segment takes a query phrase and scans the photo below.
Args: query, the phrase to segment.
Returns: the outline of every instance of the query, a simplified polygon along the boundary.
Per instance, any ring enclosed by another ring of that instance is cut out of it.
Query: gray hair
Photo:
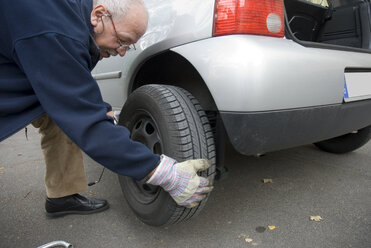
[[[123,17],[132,6],[137,5],[142,6],[146,11],[148,16],[148,13],[144,3],[143,0],[93,0],[93,5],[94,7],[98,5],[104,5],[112,15],[113,19],[119,19]]]

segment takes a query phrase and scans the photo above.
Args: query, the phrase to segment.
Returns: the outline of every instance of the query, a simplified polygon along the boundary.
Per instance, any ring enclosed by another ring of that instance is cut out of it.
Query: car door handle
[[[109,79],[120,78],[122,74],[122,72],[120,71],[113,71],[115,72],[102,73],[92,74],[93,78],[96,80],[102,80]]]

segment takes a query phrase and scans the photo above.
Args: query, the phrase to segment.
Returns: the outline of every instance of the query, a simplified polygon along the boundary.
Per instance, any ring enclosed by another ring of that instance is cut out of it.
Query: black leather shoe
[[[49,217],[58,217],[63,216],[69,214],[90,214],[100,212],[105,210],[109,208],[109,205],[107,201],[93,198],[87,198],[83,196],[78,194],[67,196],[59,198],[47,198],[45,203],[46,215]]]

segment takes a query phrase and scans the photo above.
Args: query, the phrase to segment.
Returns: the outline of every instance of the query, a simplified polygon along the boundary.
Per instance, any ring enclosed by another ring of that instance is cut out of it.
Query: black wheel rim
[[[137,111],[137,114],[133,118],[131,122],[133,125],[129,129],[131,132],[131,140],[137,141],[146,145],[153,153],[158,154],[162,154],[162,143],[161,136],[158,129],[156,124],[150,114],[143,110],[141,111]],[[158,198],[161,191],[160,187],[148,184],[146,184],[147,179],[145,178],[140,181],[131,178],[127,178],[127,188],[135,199],[139,202],[143,204],[149,204],[153,202]]]

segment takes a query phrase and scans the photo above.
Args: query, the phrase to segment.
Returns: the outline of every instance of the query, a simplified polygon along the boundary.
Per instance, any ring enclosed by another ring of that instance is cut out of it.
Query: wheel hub
[[[162,144],[158,130],[154,122],[150,116],[143,113],[136,119],[135,123],[131,129],[131,139],[138,142],[142,143],[148,147],[153,153],[158,154],[162,154]],[[137,181],[133,179],[129,180],[129,182],[133,188],[135,192],[135,196],[137,200],[145,204],[148,204],[152,202],[157,198],[160,191],[160,187],[152,185],[146,183],[147,179],[145,177],[143,180]]]

